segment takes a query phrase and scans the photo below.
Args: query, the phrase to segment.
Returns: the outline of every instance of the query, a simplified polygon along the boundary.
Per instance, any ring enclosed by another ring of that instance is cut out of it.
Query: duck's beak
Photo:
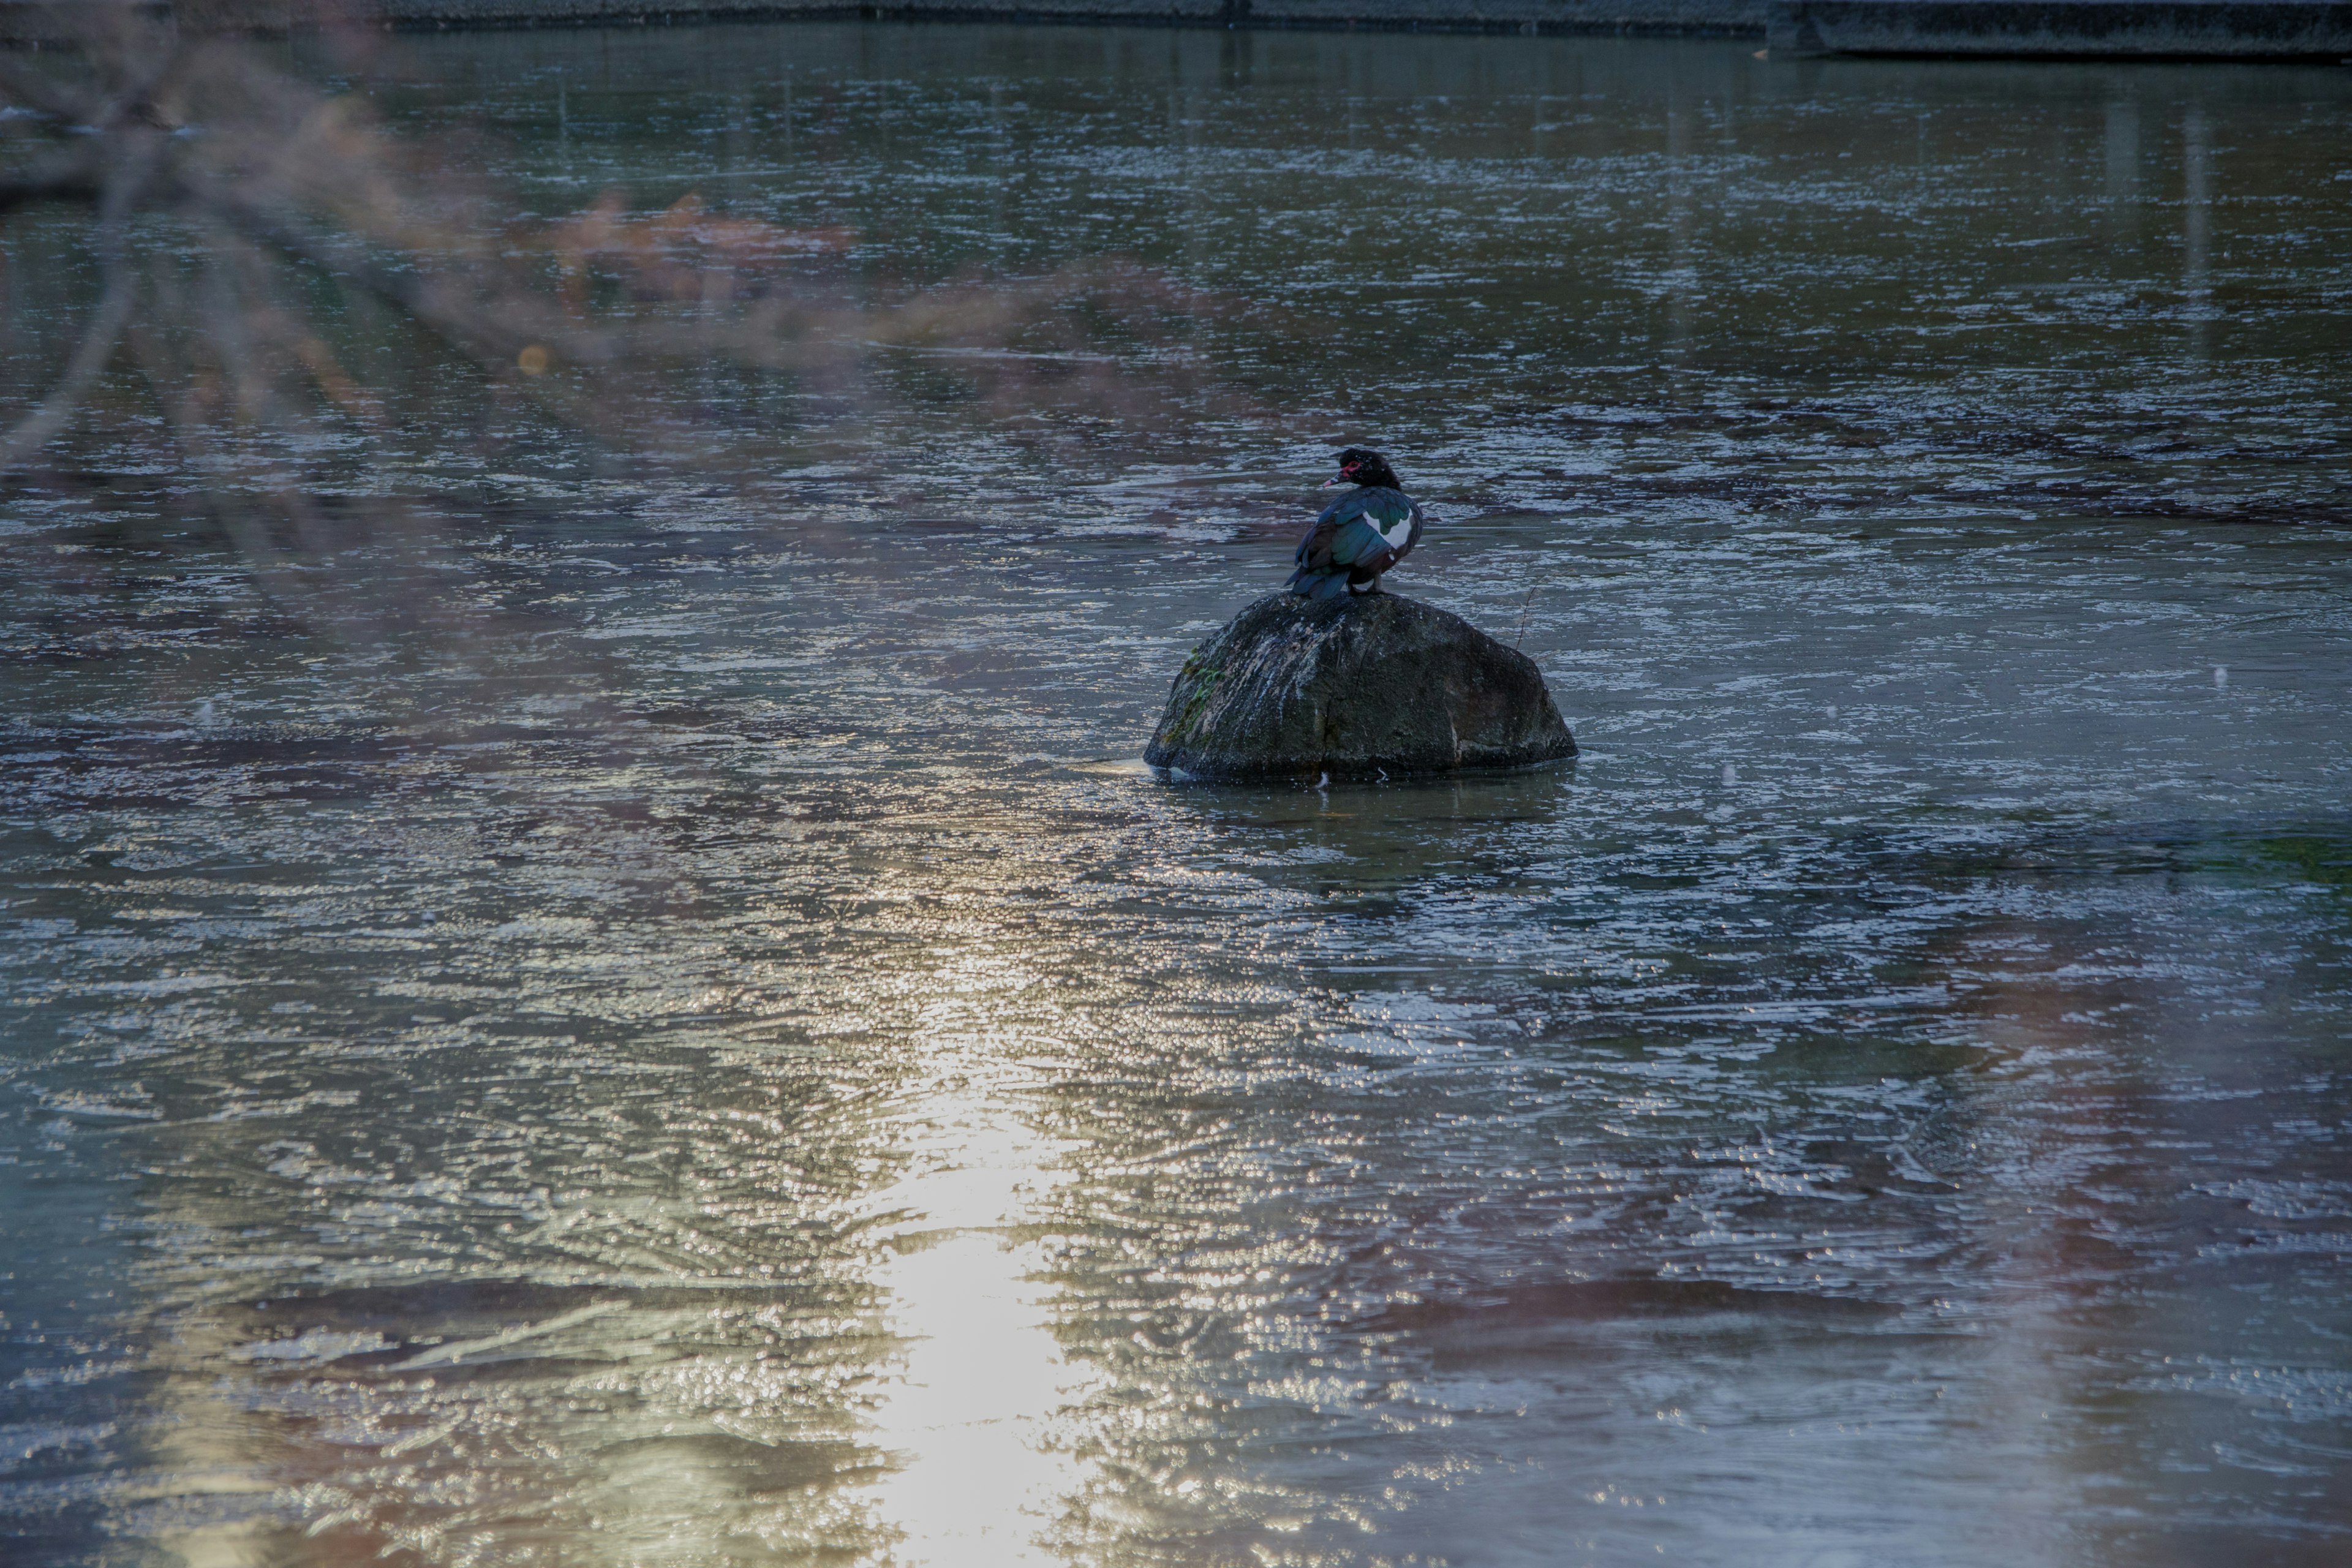
[[[1326,479],[1318,489],[1324,489],[1339,488],[1348,482],[1342,476]]]

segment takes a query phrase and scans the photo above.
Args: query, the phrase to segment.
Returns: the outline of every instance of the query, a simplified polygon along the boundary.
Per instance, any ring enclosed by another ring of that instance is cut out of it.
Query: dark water
[[[1114,252],[1203,293],[1177,337],[1103,353],[1108,377],[1032,416],[879,347],[846,384],[730,414],[800,448],[751,488],[415,425],[408,463],[429,536],[367,535],[264,584],[205,532],[141,522],[197,479],[12,490],[5,502],[5,1080],[0,1082],[0,1554],[14,1563],[2323,1564],[2352,1555],[2352,622],[2345,393],[2352,300],[2352,73],[2331,69],[1758,63],[1737,44],[815,26],[419,40],[404,81],[365,87],[404,125],[490,121],[493,171],[554,216],[615,188],[829,239],[810,283],[866,299],[943,281],[981,298]],[[1514,637],[1542,664],[1585,749],[1572,770],[1452,784],[1307,793],[1166,787],[1133,761],[1184,649],[1272,584],[1335,442],[1380,439],[1436,521],[1396,584]]]

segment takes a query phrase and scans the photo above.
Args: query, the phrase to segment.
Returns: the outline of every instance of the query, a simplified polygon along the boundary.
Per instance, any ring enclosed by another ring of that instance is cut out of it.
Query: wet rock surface
[[[1175,679],[1169,701],[1145,753],[1148,763],[1196,777],[1231,780],[1310,777],[1364,779],[1535,765],[1574,756],[1575,744],[1533,661],[1448,612],[1386,592],[1318,604],[1285,593],[1250,605],[1193,652]]]

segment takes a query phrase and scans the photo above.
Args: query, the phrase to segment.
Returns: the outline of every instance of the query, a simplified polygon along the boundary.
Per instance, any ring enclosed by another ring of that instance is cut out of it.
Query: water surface
[[[5,1058],[0,1058],[0,1530],[11,1563],[2336,1563],[2352,1549],[2352,813],[2345,370],[2352,338],[2352,74],[2330,69],[1759,62],[1734,44],[845,25],[434,37],[354,89],[415,130],[488,122],[487,158],[541,216],[679,202],[811,239],[805,287],[878,306],[929,286],[1017,295],[1116,255],[1171,317],[1008,405],[971,364],[878,346],[844,381],[676,393],[677,420],[785,453],[749,481],[593,456],[545,430],[489,442],[471,404],[320,470],[320,505],[390,487],[430,529],[352,534],[261,576],[197,519],[193,477],[26,481],[5,498]],[[1435,519],[1396,587],[1473,617],[1538,659],[1584,749],[1569,770],[1377,790],[1170,788],[1134,761],[1183,652],[1278,578],[1331,449],[1379,441]]]

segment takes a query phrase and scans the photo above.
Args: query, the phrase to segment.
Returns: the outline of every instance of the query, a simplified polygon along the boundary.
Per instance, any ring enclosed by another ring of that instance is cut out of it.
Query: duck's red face
[[[1325,489],[1345,484],[1394,487],[1397,482],[1382,455],[1367,449],[1351,447],[1339,454],[1340,477],[1326,482]]]

